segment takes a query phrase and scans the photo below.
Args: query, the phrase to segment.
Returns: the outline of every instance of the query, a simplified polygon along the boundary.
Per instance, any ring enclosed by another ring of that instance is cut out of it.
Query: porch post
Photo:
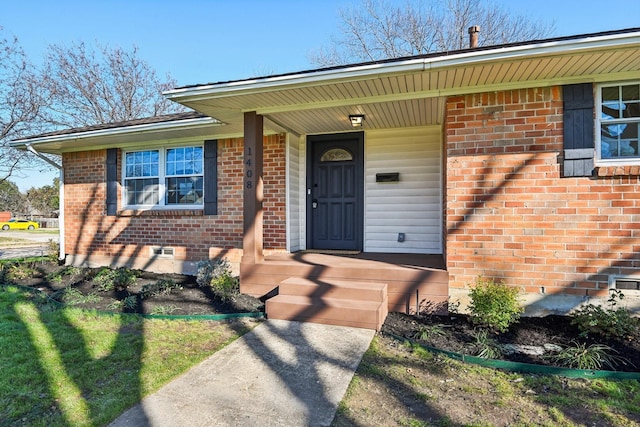
[[[263,195],[263,117],[255,112],[245,112],[244,117],[244,189],[243,193],[244,219],[243,251],[242,264],[254,264],[263,260],[263,213],[262,209]]]

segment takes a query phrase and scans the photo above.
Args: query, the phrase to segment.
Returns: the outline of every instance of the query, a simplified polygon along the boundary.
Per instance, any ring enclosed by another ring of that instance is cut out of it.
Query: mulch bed
[[[106,292],[102,291],[94,279],[102,269],[94,268],[71,269],[60,266],[53,262],[33,262],[34,273],[28,278],[20,280],[12,279],[11,283],[18,285],[32,287],[44,292],[54,299],[72,306],[92,310],[145,314],[192,315],[208,315],[264,311],[264,303],[260,300],[241,293],[231,301],[221,301],[208,287],[200,287],[193,276],[174,274],[160,274],[141,271],[135,271],[136,277],[135,283],[125,289],[114,289]],[[145,288],[162,281],[170,280],[178,286],[152,295],[144,292]],[[90,295],[94,297],[78,303],[64,291],[70,289],[84,296]],[[135,305],[125,306],[117,303],[124,301],[127,297],[135,301]]]
[[[203,315],[254,312],[264,312],[264,301],[241,293],[232,301],[222,301],[214,295],[210,288],[198,286],[195,277],[175,274],[159,274],[136,271],[136,282],[125,289],[114,289],[107,292],[100,291],[95,278],[101,269],[68,269],[53,262],[36,262],[31,265],[33,270],[28,278],[11,281],[18,285],[33,287],[66,304],[88,309],[146,314]],[[640,321],[635,335],[618,339],[605,339],[595,335],[583,337],[578,329],[570,323],[571,317],[554,315],[543,317],[522,317],[504,333],[489,333],[488,337],[501,345],[508,344],[519,346],[541,346],[548,344],[565,347],[577,342],[589,344],[603,344],[612,348],[613,354],[619,358],[614,370],[633,372],[640,372]],[[399,313],[389,313],[381,332],[410,339],[440,349],[468,355],[477,355],[480,349],[476,338],[479,331],[465,314],[440,315],[422,315],[416,316]],[[553,365],[548,357],[516,352],[501,357],[505,360],[544,365]],[[161,280],[170,280],[177,285],[164,292],[151,295],[143,291]],[[90,300],[71,304],[65,292],[70,288],[83,296],[92,295]],[[424,329],[435,331],[425,339],[417,339],[417,332]],[[120,303],[127,298],[136,302],[134,306],[124,306]]]
[[[489,333],[489,337],[501,345],[508,344],[520,346],[532,346],[539,347],[548,344],[564,347],[580,342],[588,345],[595,344],[603,344],[612,348],[614,355],[626,361],[626,363],[619,362],[614,364],[616,371],[640,372],[640,325],[635,335],[617,340],[594,336],[582,337],[579,330],[571,324],[571,318],[567,316],[550,315],[543,317],[522,317],[504,333]],[[382,332],[410,339],[423,344],[445,350],[468,355],[476,355],[481,347],[477,345],[476,339],[479,329],[474,326],[467,315],[461,314],[442,316],[413,316],[400,313],[390,313],[386,320]],[[549,357],[516,352],[508,355],[503,355],[502,359],[517,362],[553,366]],[[441,333],[431,333],[426,340],[416,339],[417,331],[433,328]],[[605,367],[601,369],[611,370]]]

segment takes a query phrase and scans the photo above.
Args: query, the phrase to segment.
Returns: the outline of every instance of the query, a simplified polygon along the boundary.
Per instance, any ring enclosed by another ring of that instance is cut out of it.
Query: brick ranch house
[[[62,156],[63,235],[61,253],[69,264],[127,266],[158,271],[194,273],[197,261],[222,257],[229,259],[240,274],[242,292],[267,298],[267,316],[378,328],[388,311],[411,311],[443,307],[450,301],[463,301],[477,276],[495,278],[523,290],[528,313],[566,312],[587,300],[606,300],[610,288],[621,288],[632,301],[640,292],[640,155],[637,136],[640,123],[640,28],[447,52],[234,81],[177,88],[164,94],[194,112],[53,132],[13,142],[15,146]]]

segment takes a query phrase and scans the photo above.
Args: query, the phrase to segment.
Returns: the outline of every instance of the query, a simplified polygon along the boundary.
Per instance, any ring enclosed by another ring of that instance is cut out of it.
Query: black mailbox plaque
[[[377,173],[376,176],[376,182],[399,182],[399,175],[398,171],[393,173]]]

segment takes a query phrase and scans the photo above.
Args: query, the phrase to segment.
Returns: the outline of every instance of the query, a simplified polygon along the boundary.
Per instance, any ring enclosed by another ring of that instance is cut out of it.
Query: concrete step
[[[290,295],[307,296],[315,298],[327,298],[348,299],[360,301],[368,301],[381,302],[387,300],[387,284],[368,281],[327,278],[315,278],[291,277],[280,282],[278,294],[283,295]]]
[[[278,289],[278,295],[266,301],[266,309],[267,317],[276,319],[301,321],[363,328],[379,330],[388,314],[388,307],[387,284],[369,281],[328,278],[318,278],[290,277],[280,282]]]
[[[317,323],[380,330],[387,314],[387,301],[367,301],[327,297],[317,298],[308,296],[280,294],[266,301],[266,312],[268,318],[275,319]]]

